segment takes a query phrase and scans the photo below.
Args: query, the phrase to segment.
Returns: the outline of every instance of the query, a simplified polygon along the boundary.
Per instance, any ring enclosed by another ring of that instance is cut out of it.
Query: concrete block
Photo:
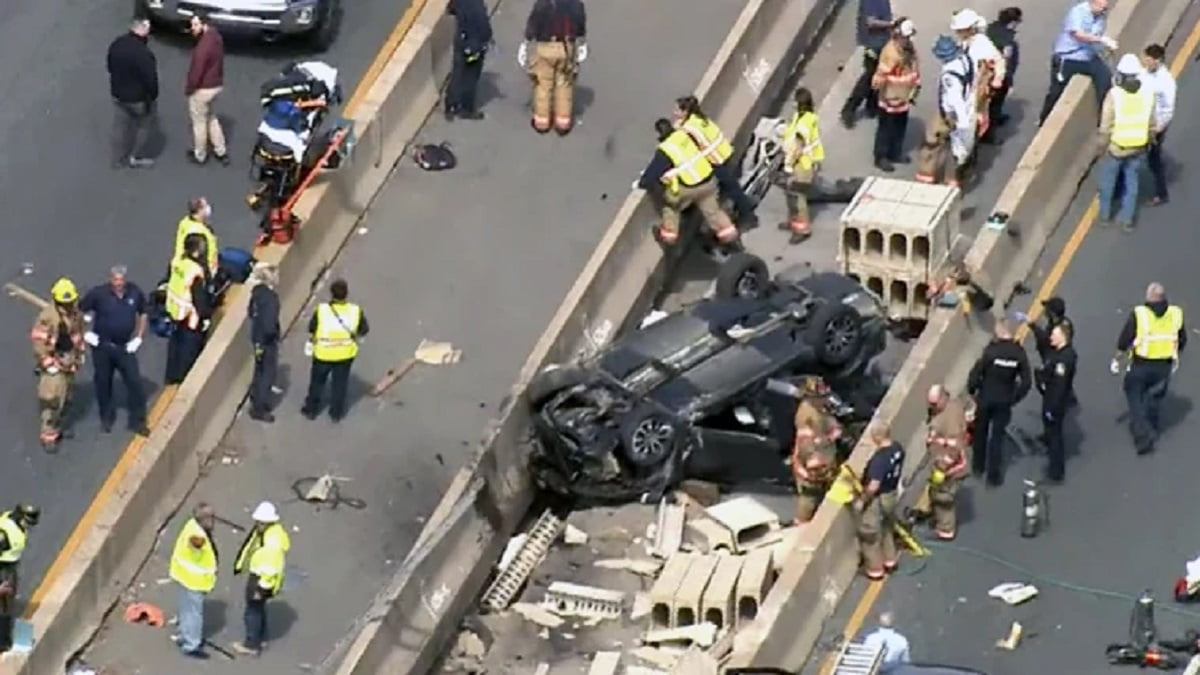
[[[687,527],[703,538],[708,544],[709,552],[717,552],[723,550],[727,552],[734,552],[736,548],[732,532],[724,526],[710,518],[698,518],[687,521]]]
[[[948,257],[960,230],[960,191],[956,188],[881,177],[869,177],[842,215],[839,254],[845,272],[853,272],[860,263],[886,267],[912,275],[926,275]]]
[[[719,561],[718,557],[709,555],[697,558],[689,568],[675,595],[672,608],[673,626],[686,626],[694,624],[700,621],[701,609],[701,601],[710,579],[717,567]]]
[[[692,563],[698,556],[690,554],[677,553],[667,560],[662,572],[651,589],[650,593],[651,611],[651,626],[656,627],[668,627],[672,625],[674,599]]]
[[[736,608],[736,595],[737,583],[745,560],[743,556],[724,555],[718,557],[717,566],[702,597],[700,615],[703,621],[709,622],[721,628],[733,625]]]
[[[687,650],[670,671],[671,675],[720,675],[720,666],[717,660],[697,647],[693,646]]]
[[[642,642],[648,644],[678,643],[683,644],[693,644],[702,647],[709,647],[716,639],[717,627],[710,623],[704,622],[687,626],[671,628],[655,629],[649,631],[642,637]]]
[[[686,519],[686,511],[684,505],[670,504],[664,498],[659,505],[654,539],[651,552],[655,556],[666,559],[678,552],[683,542],[683,535]]]
[[[751,497],[741,497],[707,508],[706,514],[731,532],[735,552],[751,546],[781,528],[777,514]]]
[[[588,675],[616,675],[619,667],[621,654],[618,652],[598,652],[594,656],[588,671]]]
[[[563,582],[555,582],[550,585],[542,602],[542,607],[560,616],[574,616],[592,618],[616,618],[621,616],[625,596],[623,592]]]
[[[740,627],[756,618],[762,602],[774,580],[774,573],[772,567],[772,551],[768,548],[756,550],[747,555],[739,576],[736,588],[737,620],[736,625]]]
[[[847,274],[881,298],[886,306],[889,317],[899,319],[928,319],[934,307],[927,296],[931,285],[937,281],[937,270],[933,269],[929,273],[905,271],[868,263],[858,263]]]

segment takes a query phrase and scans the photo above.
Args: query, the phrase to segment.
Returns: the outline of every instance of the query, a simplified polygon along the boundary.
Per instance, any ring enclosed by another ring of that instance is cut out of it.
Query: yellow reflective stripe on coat
[[[1178,335],[1183,326],[1183,311],[1177,306],[1171,304],[1161,316],[1156,316],[1151,308],[1141,304],[1134,309],[1136,332],[1133,349],[1133,353],[1138,357],[1149,360],[1168,360],[1176,358],[1178,351]]]
[[[172,262],[169,280],[166,291],[166,310],[169,317],[176,322],[187,321],[191,328],[195,328],[199,323],[199,318],[192,301],[192,286],[197,278],[204,277],[204,270],[198,263],[188,258],[178,258]]]
[[[358,328],[361,315],[360,307],[352,303],[337,303],[336,306],[329,303],[322,303],[317,310],[317,324],[313,339],[313,357],[319,361],[338,362],[356,358],[358,347],[353,335]]]
[[[682,130],[676,130],[657,146],[671,161],[674,168],[664,174],[663,179],[670,187],[676,180],[684,186],[691,187],[698,185],[709,179],[713,173],[713,167],[704,156],[688,134]]]
[[[804,143],[798,150],[795,155],[796,166],[805,171],[811,170],[816,163],[824,162],[825,154],[821,140],[817,115],[810,111],[802,114],[796,113],[786,128],[784,134],[785,149],[790,151],[795,150],[798,139],[803,139]]]
[[[1111,91],[1113,96],[1113,123],[1110,139],[1113,145],[1123,148],[1138,148],[1146,146],[1150,140],[1151,123],[1154,107],[1154,94],[1145,86],[1137,92],[1132,93],[1115,86]]]
[[[174,546],[170,563],[169,576],[188,590],[205,593],[210,591],[215,587],[217,574],[217,562],[216,551],[207,533],[194,518],[188,520],[181,529]],[[190,539],[197,536],[204,538],[204,545],[198,550],[191,546]]]
[[[733,149],[718,126],[710,120],[693,115],[684,122],[681,128],[689,135],[705,156],[712,163],[718,165],[724,164],[733,155]]]
[[[0,531],[8,541],[8,549],[0,553],[0,563],[15,563],[19,561],[26,546],[27,540],[27,535],[11,517],[11,512],[0,513]]]

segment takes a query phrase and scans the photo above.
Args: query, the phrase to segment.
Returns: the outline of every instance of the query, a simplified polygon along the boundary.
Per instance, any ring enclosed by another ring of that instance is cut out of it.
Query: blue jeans
[[[1116,219],[1123,224],[1133,224],[1138,203],[1139,181],[1139,174],[1146,160],[1145,152],[1126,157],[1118,158],[1108,153],[1099,161],[1098,175],[1099,210],[1098,217],[1101,221],[1113,220],[1113,202],[1119,199],[1119,207],[1116,214]],[[1117,185],[1122,187],[1117,195]]]
[[[180,585],[178,589],[178,645],[183,652],[195,652],[200,650],[203,644],[203,613],[204,593],[189,590]]]

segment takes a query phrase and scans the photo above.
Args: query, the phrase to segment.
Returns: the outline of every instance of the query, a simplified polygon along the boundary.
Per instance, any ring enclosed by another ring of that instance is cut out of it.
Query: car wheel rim
[[[741,275],[738,279],[735,287],[737,296],[744,299],[753,299],[758,297],[761,285],[758,275],[750,270]]]
[[[646,419],[639,424],[632,434],[630,441],[630,451],[634,456],[644,459],[661,456],[666,453],[670,446],[674,433],[673,429],[667,424],[657,419]]]
[[[830,322],[826,330],[825,348],[828,354],[836,358],[847,356],[848,352],[852,349],[858,338],[858,328],[851,316],[842,316]]]

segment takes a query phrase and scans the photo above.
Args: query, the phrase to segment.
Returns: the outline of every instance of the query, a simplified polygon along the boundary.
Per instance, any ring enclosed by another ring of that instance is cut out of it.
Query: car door
[[[789,468],[782,462],[780,445],[775,439],[756,432],[717,428],[704,427],[697,430],[699,443],[688,458],[686,472],[687,476],[724,484],[764,482],[775,483],[789,481]]]

